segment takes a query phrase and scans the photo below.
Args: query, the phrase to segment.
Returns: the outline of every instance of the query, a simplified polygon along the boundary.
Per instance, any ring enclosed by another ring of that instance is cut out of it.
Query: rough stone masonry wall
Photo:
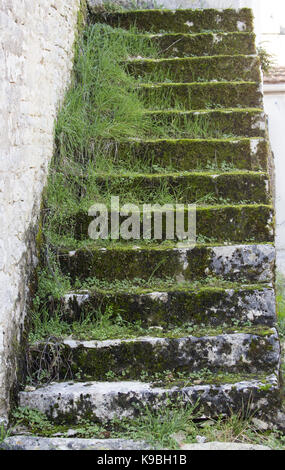
[[[38,219],[41,195],[46,179],[48,166],[53,150],[53,130],[57,107],[69,81],[73,55],[73,46],[80,0],[1,0],[0,5],[0,179],[0,420],[6,419],[9,406],[10,394],[17,377],[17,352],[26,313],[25,305],[28,291],[28,278],[35,261],[33,254],[33,235]]]

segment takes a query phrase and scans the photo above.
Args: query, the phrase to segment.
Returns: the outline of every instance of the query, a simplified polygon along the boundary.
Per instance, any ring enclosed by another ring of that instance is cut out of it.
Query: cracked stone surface
[[[34,451],[39,450],[142,450],[153,449],[149,446],[144,442],[136,442],[131,440],[117,439],[107,439],[103,440],[97,439],[67,438],[49,438],[29,436],[14,436],[6,438],[2,444],[0,444],[0,450],[30,450]]]
[[[120,375],[123,371],[125,379],[139,379],[142,372],[154,373],[166,370],[187,370],[193,372],[205,369],[213,372],[248,373],[269,373],[278,367],[280,356],[280,344],[276,329],[270,329],[265,336],[251,333],[216,334],[212,336],[204,336],[200,337],[192,336],[173,338],[141,337],[135,339],[95,341],[80,341],[67,339],[56,344],[60,349],[60,356],[57,360],[62,369],[61,376],[72,379],[65,366],[66,361],[74,374],[81,369],[84,374],[83,379],[89,377],[93,380],[104,380],[105,374],[110,371]],[[53,343],[40,343],[32,347],[31,352],[36,369],[43,352],[47,353],[50,348],[50,361],[53,361]]]
[[[271,450],[269,447],[260,445],[246,444],[239,443],[213,442],[208,443],[186,444],[180,447],[180,450],[196,451],[205,450],[218,450],[239,451],[243,451],[248,450],[255,451],[259,450],[262,451],[267,450]]]
[[[256,416],[271,409],[278,408],[280,404],[279,382],[275,374],[267,377],[265,381],[254,380],[222,385],[199,385],[181,388],[175,387],[167,389],[156,387],[152,388],[150,384],[138,382],[87,382],[83,383],[75,382],[54,383],[31,392],[20,392],[20,406],[39,410],[58,423],[67,418],[70,422],[77,422],[82,416],[102,420],[111,419],[115,417],[121,417],[134,418],[138,413],[137,406],[151,405],[154,409],[165,405],[169,399],[176,401],[179,397],[184,402],[193,405],[198,403],[197,410],[201,410],[201,416],[206,418],[223,414],[227,415],[233,412],[238,412],[246,406],[256,412]]]

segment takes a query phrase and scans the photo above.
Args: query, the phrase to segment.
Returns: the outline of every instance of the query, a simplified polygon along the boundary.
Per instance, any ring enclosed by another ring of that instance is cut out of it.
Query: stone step
[[[146,82],[159,82],[170,81],[176,83],[189,83],[202,81],[211,82],[212,80],[219,81],[252,81],[257,82],[261,80],[260,69],[260,60],[258,56],[254,55],[240,55],[224,55],[180,58],[169,58],[149,59],[145,58],[129,59],[126,63],[126,67],[129,73]]]
[[[188,138],[204,138],[202,137],[218,138],[231,135],[245,137],[264,137],[266,130],[266,120],[264,112],[258,109],[236,109],[231,109],[188,111],[177,111],[171,110],[155,111],[147,110],[146,115],[150,116],[155,123],[163,128],[163,133],[166,125],[169,127],[169,132],[175,132],[177,137],[178,128],[181,134]]]
[[[207,278],[207,276],[221,276],[224,280],[250,282],[272,282],[275,259],[275,248],[270,245],[248,245],[214,246],[199,245],[194,248],[177,248],[176,244],[166,246],[148,245],[141,247],[137,244],[118,244],[104,248],[93,246],[72,251],[62,249],[58,249],[58,258],[63,274],[70,276],[71,281],[95,278],[108,281],[140,279],[148,280],[154,277],[163,279],[172,278],[178,282],[187,281],[194,281]]]
[[[130,210],[134,212],[132,222],[138,223],[138,230],[126,236],[127,228],[120,239],[128,236],[130,240],[157,239],[159,243],[168,240],[181,240],[183,235],[177,223],[177,219],[183,221],[186,232],[188,228],[188,220],[190,220],[190,227],[193,231],[191,238],[195,243],[195,234],[198,242],[206,240],[215,243],[245,243],[253,239],[259,243],[273,242],[274,238],[273,228],[274,224],[272,206],[261,204],[246,204],[235,205],[225,204],[225,200],[224,204],[209,206],[191,206],[188,213],[188,205],[176,208],[174,204],[164,208],[153,205],[154,209],[146,208],[143,215],[142,207],[127,209],[125,213],[122,208],[118,220],[122,235],[122,223],[129,220]],[[91,240],[97,224],[94,210],[94,216],[88,215],[87,211],[79,210],[76,214],[67,214],[61,219],[65,227],[73,227],[73,235],[76,240]],[[112,235],[112,227],[111,223],[112,213],[116,217],[116,213],[109,210],[108,214],[108,235]],[[105,203],[110,205],[110,197]],[[64,232],[61,225],[61,236]],[[94,221],[93,227],[89,225]],[[187,234],[183,237],[187,239]]]
[[[0,443],[0,450],[12,450],[43,451],[47,450],[56,451],[78,451],[95,450],[99,451],[114,450],[150,450],[154,448],[150,446],[145,442],[136,441],[124,439],[93,439],[75,438],[41,437],[26,435],[18,435],[14,436],[10,436]]]
[[[120,204],[133,202],[158,204],[161,194],[170,194],[173,198],[173,204],[178,203],[190,204],[192,203],[203,204],[208,203],[215,204],[226,203],[240,203],[244,201],[262,204],[267,204],[271,202],[268,177],[266,173],[258,172],[235,171],[231,172],[185,173],[181,175],[177,173],[153,174],[103,174],[95,178],[96,185],[98,189],[98,201],[101,195],[104,200],[104,193],[116,195],[122,194],[124,195],[120,200]]]
[[[83,341],[68,339],[56,342],[56,372],[59,380],[71,380],[75,377],[80,376],[80,380],[102,381],[111,380],[142,380],[143,375],[147,375],[148,381],[155,380],[158,373],[163,376],[158,380],[164,383],[165,377],[172,373],[175,378],[182,377],[178,374],[183,374],[183,380],[187,380],[190,375],[205,370],[215,374],[220,373],[242,373],[246,374],[263,373],[270,373],[278,368],[280,355],[280,344],[276,330],[262,327],[257,328],[249,327],[244,329],[245,333],[239,332],[217,334],[216,330],[209,329],[207,336],[199,336],[198,332],[193,336],[171,337],[171,330],[163,333],[167,337],[154,337],[150,336],[127,339],[117,339],[101,341]],[[33,344],[29,351],[31,363],[30,373],[38,372],[40,366],[42,372],[50,372],[55,362],[55,341]]]
[[[46,414],[50,419],[57,423],[66,423],[71,424],[76,423],[82,419],[105,422],[117,418],[133,418],[144,412],[145,408],[162,411],[170,402],[175,403],[196,406],[196,413],[205,418],[216,417],[223,415],[231,416],[242,412],[254,413],[255,417],[265,415],[271,410],[278,409],[281,404],[278,376],[277,372],[267,377],[260,375],[249,377],[238,376],[230,382],[219,384],[205,384],[187,386],[180,388],[176,386],[168,388],[156,387],[146,383],[138,382],[90,382],[76,383],[72,382],[54,383],[31,392],[19,392],[19,406],[34,409]]]
[[[190,110],[194,110],[222,108],[263,108],[263,97],[260,83],[254,82],[232,82],[224,81],[216,82],[212,82],[176,83],[140,84],[139,89],[139,93],[143,101],[146,108],[153,109],[169,109],[174,108]]]
[[[254,33],[241,32],[235,33],[215,33],[210,32],[206,33],[182,34],[179,33],[173,34],[166,33],[153,34],[149,36],[160,52],[160,57],[180,57],[221,55],[227,54],[231,55],[238,54],[252,55],[256,53],[255,41],[255,37]]]
[[[153,172],[153,165],[164,168],[170,167],[174,167],[178,170],[185,171],[201,169],[218,171],[222,168],[234,168],[248,170],[266,170],[269,152],[268,143],[264,138],[232,138],[230,139],[163,139],[140,141],[114,142],[108,143],[111,154],[119,154],[122,161],[127,158],[139,159],[145,164],[149,163],[149,167]]]
[[[89,290],[70,292],[62,297],[59,307],[60,317],[69,322],[77,321],[86,317],[96,319],[98,312],[119,312],[122,319],[130,323],[139,322],[145,327],[160,326],[168,328],[173,325],[180,326],[186,323],[195,325],[197,327],[204,325],[208,327],[232,327],[236,324],[243,325],[249,322],[254,326],[261,325],[273,327],[276,322],[276,310],[274,288],[264,285],[243,285],[227,283],[221,287],[216,286],[214,281],[212,286],[207,284],[199,286],[191,283],[174,286],[163,289],[159,286],[155,289],[127,286],[119,288],[111,285],[109,289],[99,289],[95,287]],[[51,312],[55,305],[54,299]]]
[[[132,28],[134,25],[138,30],[161,33],[161,31],[166,32],[188,33],[209,31],[216,32],[253,32],[253,15],[251,10],[246,8],[238,10],[229,9],[221,10],[212,9],[196,10],[187,9],[185,10],[143,10],[108,13],[96,13],[96,8],[92,8],[92,4],[89,4],[90,14],[90,22],[95,23],[106,23],[114,27],[120,27],[126,29]]]

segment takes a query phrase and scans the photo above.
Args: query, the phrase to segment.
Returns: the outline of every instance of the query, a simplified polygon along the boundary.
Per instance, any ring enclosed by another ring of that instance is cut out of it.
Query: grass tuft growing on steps
[[[284,450],[285,442],[284,435],[277,431],[260,431],[254,423],[253,416],[245,410],[238,415],[233,415],[227,418],[220,417],[215,420],[196,420],[196,408],[189,406],[183,407],[178,403],[176,407],[168,406],[159,413],[147,407],[141,417],[131,421],[125,418],[119,421],[115,419],[108,423],[99,424],[82,419],[77,426],[73,426],[74,433],[77,438],[110,439],[115,438],[132,439],[136,441],[143,440],[153,445],[159,449],[179,449],[181,443],[197,443],[197,435],[205,437],[209,443],[215,441],[266,445],[273,449]],[[18,426],[24,427],[34,435],[49,437],[55,435],[67,438],[70,425],[64,426],[55,425],[47,419],[45,415],[38,411],[25,408],[18,408],[13,411],[10,433]]]
[[[74,73],[72,85],[68,91],[63,105],[59,113],[56,125],[56,137],[57,157],[73,158],[75,156],[81,161],[93,155],[95,143],[99,137],[111,137],[136,136],[149,128],[150,122],[139,99],[135,90],[136,80],[127,73],[121,63],[128,55],[136,55],[143,52],[155,55],[155,50],[148,39],[135,35],[131,37],[124,35],[120,29],[115,30],[106,25],[88,26],[79,40],[74,65]]]

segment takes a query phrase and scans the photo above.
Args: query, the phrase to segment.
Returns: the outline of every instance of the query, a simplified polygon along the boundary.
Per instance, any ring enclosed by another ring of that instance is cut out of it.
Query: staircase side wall
[[[32,270],[36,263],[35,250],[35,234],[39,213],[41,194],[46,180],[48,165],[52,156],[54,123],[57,108],[68,83],[72,66],[73,48],[80,0],[1,0],[0,5],[0,177],[0,420],[6,420],[13,388],[17,381],[19,370],[18,358],[26,315],[26,301],[28,293],[28,280]]]

